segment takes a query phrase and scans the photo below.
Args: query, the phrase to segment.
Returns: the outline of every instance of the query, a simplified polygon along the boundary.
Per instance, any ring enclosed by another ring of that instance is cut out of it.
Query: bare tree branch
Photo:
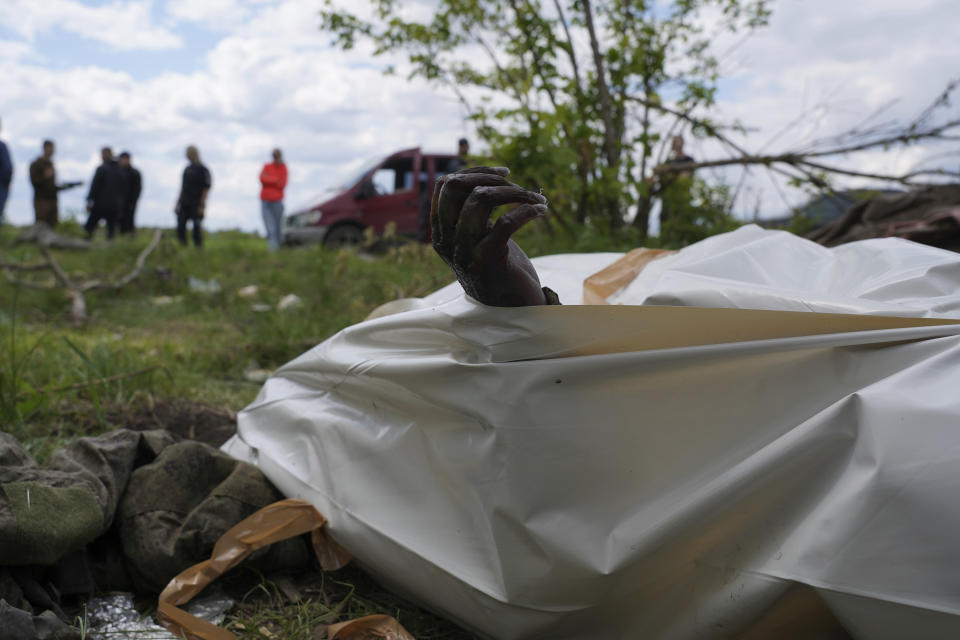
[[[554,0],[554,4],[558,13],[559,19],[566,37],[566,45],[564,48],[570,60],[572,68],[579,101],[582,102],[583,95],[582,84],[580,75],[578,62],[573,42],[565,16],[559,0]]]
[[[593,11],[590,0],[580,0],[583,10],[586,25],[589,35],[597,78],[597,86],[599,95],[601,115],[604,123],[604,153],[609,167],[616,166],[617,150],[618,142],[615,138],[615,129],[613,121],[612,106],[606,79],[606,71],[599,45],[593,18]]]
[[[784,151],[779,153],[749,152],[726,135],[714,123],[691,116],[689,109],[685,111],[636,96],[628,96],[633,102],[669,115],[700,129],[732,152],[732,157],[682,163],[673,162],[660,164],[654,168],[654,176],[700,169],[739,165],[747,168],[756,164],[795,180],[802,180],[823,190],[828,188],[824,175],[836,175],[865,178],[917,187],[919,178],[926,176],[960,178],[960,172],[933,167],[912,170],[901,174],[869,172],[823,162],[819,159],[893,146],[914,144],[925,141],[954,140],[960,125],[960,119],[950,119],[939,123],[931,122],[934,112],[947,104],[950,94],[960,86],[959,79],[950,82],[942,93],[921,114],[906,125],[886,123],[866,128],[867,124],[888,109],[892,103],[887,103],[851,129],[833,137],[818,140],[804,148]],[[795,120],[787,128],[795,126],[799,120]]]
[[[43,289],[47,290],[60,288],[65,289],[71,300],[70,318],[73,323],[79,327],[87,321],[87,306],[84,293],[92,289],[105,288],[113,290],[119,290],[140,276],[147,259],[159,244],[162,237],[162,230],[156,229],[150,242],[139,254],[131,271],[120,279],[112,282],[108,281],[94,280],[75,282],[54,257],[47,242],[42,241],[42,237],[37,235],[36,242],[37,247],[44,259],[45,263],[21,264],[4,262],[0,265],[8,281],[13,284],[35,289]],[[47,270],[52,271],[55,281],[43,283],[15,278],[11,271],[40,271]]]
[[[11,262],[0,262],[0,269],[9,269],[15,271],[38,271],[51,269],[49,263],[22,264]]]
[[[119,289],[125,286],[137,278],[142,270],[146,260],[159,244],[162,236],[162,230],[156,229],[151,241],[141,252],[135,262],[134,267],[126,276],[115,282],[90,281],[81,285],[83,291],[99,288]]]

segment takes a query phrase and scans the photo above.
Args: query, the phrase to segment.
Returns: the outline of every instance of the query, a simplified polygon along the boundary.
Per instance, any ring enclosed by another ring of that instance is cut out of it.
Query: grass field
[[[268,253],[265,241],[256,235],[232,231],[207,234],[205,248],[181,247],[168,229],[137,280],[118,291],[94,290],[87,294],[89,321],[82,328],[71,325],[68,299],[63,289],[41,290],[0,280],[0,423],[41,460],[68,440],[125,426],[162,426],[187,436],[214,423],[231,425],[235,413],[255,398],[262,376],[343,328],[363,319],[374,307],[397,298],[422,296],[452,281],[451,272],[429,247],[407,243],[374,255],[306,246]],[[229,624],[240,637],[310,638],[311,628],[334,617],[378,612],[396,616],[419,638],[468,638],[472,636],[378,589],[357,570],[327,579],[322,598],[292,604],[265,578],[249,602],[238,608]],[[142,229],[136,238],[120,238],[87,251],[55,250],[53,256],[74,279],[118,279],[128,272],[153,233]],[[617,243],[591,235],[553,236],[531,229],[520,241],[532,255],[570,251],[625,249],[631,246],[629,237]],[[35,245],[13,243],[19,229],[0,228],[0,262],[33,263],[42,259]],[[41,284],[53,280],[47,271],[19,275]],[[79,226],[70,220],[57,231],[82,237]],[[281,311],[279,301],[293,293],[301,304]]]
[[[140,277],[121,291],[93,290],[86,295],[90,320],[83,328],[72,327],[68,317],[69,303],[63,290],[41,291],[0,281],[0,351],[4,359],[0,371],[0,416],[6,429],[25,441],[40,457],[60,440],[123,424],[123,412],[183,400],[236,411],[253,399],[260,385],[247,379],[247,371],[273,369],[344,327],[363,319],[377,305],[398,297],[421,296],[452,280],[446,266],[423,246],[408,245],[374,258],[347,252],[333,253],[314,246],[269,253],[261,237],[237,232],[208,234],[205,249],[183,248],[168,233],[147,263]],[[74,279],[116,279],[128,272],[151,234],[143,229],[136,239],[124,238],[90,251],[54,251],[55,258]],[[15,231],[6,227],[0,235],[3,260],[30,264],[41,259],[34,246],[9,247]],[[276,308],[282,297],[295,294],[301,304],[283,311]],[[213,285],[217,291],[200,291],[190,285],[191,278]],[[46,273],[28,274],[37,282],[51,279]],[[86,386],[82,384],[115,377],[115,382]]]

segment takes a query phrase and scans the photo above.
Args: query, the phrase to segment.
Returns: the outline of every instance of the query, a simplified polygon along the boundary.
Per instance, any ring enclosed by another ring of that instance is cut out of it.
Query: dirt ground
[[[155,402],[148,406],[136,409],[122,416],[122,423],[129,429],[140,431],[155,429],[166,429],[184,438],[199,441],[218,448],[236,432],[236,414],[228,409],[185,400]]]

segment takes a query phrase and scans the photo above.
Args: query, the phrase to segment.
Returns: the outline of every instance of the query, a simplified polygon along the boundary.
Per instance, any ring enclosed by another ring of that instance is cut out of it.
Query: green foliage
[[[612,252],[625,252],[641,246],[657,247],[657,238],[643,240],[639,229],[632,227],[625,227],[616,234],[610,234],[606,228],[587,222],[569,230],[555,231],[543,224],[532,224],[522,229],[513,237],[530,257],[567,253]]]
[[[734,230],[742,224],[729,213],[731,201],[729,189],[726,185],[712,186],[700,179],[694,177],[685,191],[669,193],[665,195],[664,202],[672,207],[672,213],[661,229],[660,238],[660,247],[672,249],[681,248],[717,234]]]
[[[65,439],[124,425],[136,412],[149,411],[154,404],[184,399],[237,411],[252,401],[260,385],[245,378],[247,369],[274,369],[343,328],[361,320],[375,307],[394,298],[423,296],[454,279],[446,266],[427,246],[400,246],[371,261],[349,252],[332,252],[315,245],[269,253],[262,238],[239,232],[210,233],[203,251],[180,247],[169,231],[137,280],[119,291],[91,290],[86,294],[90,321],[83,329],[71,326],[63,290],[38,290],[14,286],[0,279],[0,430],[13,431],[35,450],[48,450]],[[146,230],[134,240],[124,238],[92,251],[53,251],[66,272],[88,278],[114,278],[125,273],[150,238]],[[26,244],[10,249],[14,229],[0,228],[0,252],[3,260],[30,263],[40,259],[35,248]],[[219,283],[219,292],[205,293],[191,290],[190,277]],[[280,311],[276,304],[289,293],[302,300],[301,306]],[[255,284],[256,294],[244,298],[239,289]],[[28,276],[40,282],[50,279],[42,272]]]
[[[9,429],[16,429],[43,407],[46,398],[45,394],[34,390],[24,378],[24,374],[30,364],[30,360],[41,343],[42,338],[37,338],[29,345],[21,343],[17,335],[17,313],[19,297],[19,291],[15,288],[11,296],[11,313],[3,318],[7,332],[1,352],[3,356],[0,366],[0,423],[10,425]]]
[[[619,234],[632,208],[645,213],[654,194],[645,180],[659,161],[658,150],[668,136],[663,130],[665,115],[685,126],[694,123],[697,135],[713,135],[718,125],[688,117],[694,109],[708,107],[715,101],[718,64],[708,46],[715,29],[741,30],[762,27],[769,17],[768,0],[677,0],[668,4],[619,0],[566,2],[531,0],[441,0],[430,20],[408,20],[401,0],[372,0],[372,20],[338,8],[327,0],[322,26],[342,48],[353,48],[359,41],[373,44],[375,54],[405,55],[408,74],[453,87],[491,151],[489,162],[511,167],[515,182],[545,191],[556,223],[573,233],[584,223]],[[633,217],[643,239],[646,235],[648,216],[644,213]]]
[[[792,216],[786,230],[798,236],[803,237],[813,229],[815,223],[806,216],[796,211]]]

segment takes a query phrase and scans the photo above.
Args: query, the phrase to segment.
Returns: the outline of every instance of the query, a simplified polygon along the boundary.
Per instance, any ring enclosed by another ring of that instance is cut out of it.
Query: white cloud
[[[454,96],[422,82],[381,75],[366,49],[343,53],[330,47],[330,36],[319,31],[319,4],[300,0],[191,2],[172,0],[161,6],[142,1],[85,6],[74,0],[3,0],[0,21],[27,41],[0,41],[0,61],[4,66],[4,90],[0,95],[0,116],[18,168],[6,215],[19,225],[33,219],[26,169],[45,137],[58,141],[57,169],[62,179],[89,179],[97,163],[97,151],[104,143],[131,150],[144,176],[144,193],[138,217],[143,224],[171,225],[187,144],[196,144],[214,176],[207,226],[261,229],[257,174],[274,146],[283,148],[289,166],[288,209],[319,192],[368,157],[411,146],[453,151],[457,137],[469,134]],[[710,116],[735,119],[759,130],[744,141],[749,148],[759,148],[799,114],[809,114],[768,148],[775,152],[843,129],[891,99],[902,98],[888,115],[907,118],[928,102],[955,69],[959,46],[949,27],[960,20],[960,6],[946,0],[903,3],[883,0],[871,5],[868,18],[860,6],[824,0],[778,0],[771,27],[752,38],[723,64],[733,90]],[[136,42],[139,47],[178,46],[182,37],[171,25],[187,24],[215,34],[192,72],[165,71],[151,76],[93,66],[84,60],[45,59],[28,45],[31,37],[54,28],[68,29],[114,46],[114,41]],[[762,215],[779,214],[786,208],[763,169],[754,169],[741,192],[740,212],[746,216],[758,199]],[[921,148],[907,152],[862,154],[842,160],[865,171],[901,171],[944,149]],[[690,141],[697,158],[717,157],[725,152],[700,141]],[[61,209],[81,210],[84,191],[64,193]],[[778,182],[793,205],[803,198]],[[740,174],[716,171],[735,184]],[[423,12],[428,5],[420,2],[407,10]],[[151,21],[151,7],[160,17],[161,27]],[[729,44],[718,38],[719,51]]]
[[[169,0],[165,6],[166,13],[180,21],[201,23],[211,28],[223,30],[230,28],[242,23],[250,14],[250,9],[240,0],[204,0],[200,3],[196,0]]]
[[[271,4],[248,4],[251,17],[218,40],[190,74],[167,72],[148,78],[135,78],[128,73],[87,66],[64,69],[37,63],[21,50],[5,81],[11,91],[0,96],[0,116],[18,168],[7,216],[18,225],[32,220],[31,191],[26,179],[26,165],[37,155],[42,138],[56,139],[58,175],[63,179],[89,179],[98,163],[97,151],[104,143],[130,150],[144,177],[144,191],[137,218],[141,223],[169,225],[183,167],[185,145],[196,144],[215,181],[209,200],[207,227],[239,227],[252,230],[261,228],[257,176],[272,147],[283,147],[291,175],[286,201],[290,207],[321,191],[360,159],[416,145],[453,151],[456,138],[464,133],[456,103],[422,83],[383,75],[363,59],[330,49],[327,36],[318,31],[319,19],[314,5],[294,0]],[[61,211],[81,210],[85,191],[77,190],[62,194]]]
[[[0,6],[0,24],[31,41],[39,34],[58,28],[108,45],[117,50],[159,50],[176,48],[182,45],[181,37],[152,23],[151,10],[153,4],[152,0],[115,0],[108,4],[92,6],[73,0],[5,0]]]

